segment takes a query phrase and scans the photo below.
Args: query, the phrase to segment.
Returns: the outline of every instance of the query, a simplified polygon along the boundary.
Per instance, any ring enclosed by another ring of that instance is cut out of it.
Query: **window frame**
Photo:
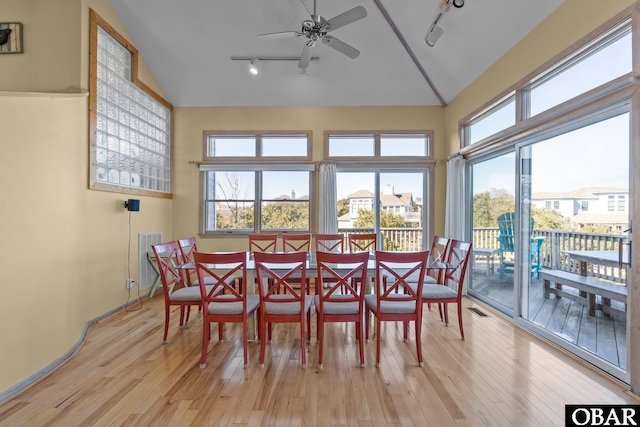
[[[386,130],[384,131],[377,130],[373,131],[325,131],[324,136],[324,148],[323,155],[325,160],[343,161],[356,160],[360,160],[369,163],[381,162],[390,163],[403,163],[410,161],[433,160],[434,156],[434,145],[433,136],[434,134],[432,130]],[[382,137],[389,136],[412,136],[410,135],[423,136],[427,139],[425,156],[381,156],[381,143]],[[374,141],[374,154],[370,156],[329,156],[330,143],[329,142],[331,137],[359,137],[357,136],[368,137],[373,137]]]
[[[531,84],[570,63],[574,63],[588,56],[616,38],[613,34],[626,31],[627,26],[633,27],[633,8],[628,8],[550,60],[470,114],[464,117],[458,122],[459,134],[459,153],[468,159],[514,145],[516,141],[549,126],[551,122],[568,121],[594,111],[596,103],[613,103],[622,98],[630,98],[635,87],[633,71],[603,84],[531,117],[528,114],[528,105],[529,95],[527,89]],[[465,128],[472,122],[479,120],[482,116],[508,98],[514,92],[516,99],[516,117],[515,124],[472,144],[468,144],[468,133]]]
[[[88,185],[89,189],[119,193],[170,199],[173,199],[174,179],[174,112],[173,105],[138,79],[138,50],[92,9],[90,9],[89,74],[89,181]],[[169,145],[169,182],[170,192],[165,192],[139,187],[134,187],[107,183],[97,180],[97,164],[96,160],[97,150],[97,87],[98,45],[97,39],[98,27],[100,27],[118,42],[124,48],[131,53],[131,83],[169,110],[169,127],[168,131]]]
[[[261,232],[281,233],[314,232],[316,225],[317,196],[316,192],[317,172],[316,164],[310,161],[311,153],[312,131],[217,131],[205,130],[203,134],[203,162],[199,163],[200,175],[200,209],[199,236],[204,238],[225,236],[242,237]],[[207,202],[207,173],[217,171],[255,171],[255,197],[253,201],[254,224],[252,229],[229,229],[207,230]],[[263,201],[273,199],[263,199],[263,172],[288,172],[307,171],[309,174],[309,220],[308,229],[262,229],[262,207]],[[257,156],[253,157],[210,156],[208,152],[209,137],[226,136],[251,137],[255,138]],[[292,135],[307,136],[307,156],[262,156],[261,143],[263,136],[294,136]]]

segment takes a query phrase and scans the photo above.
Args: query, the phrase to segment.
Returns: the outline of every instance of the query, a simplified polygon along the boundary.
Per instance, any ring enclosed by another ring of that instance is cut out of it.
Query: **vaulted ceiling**
[[[314,0],[109,0],[168,99],[175,106],[364,106],[387,105],[446,105],[561,4],[564,0],[466,0],[461,8],[447,7],[438,0],[316,0],[316,13],[328,20],[357,6],[363,6],[367,13],[366,17],[334,30],[330,35],[361,51],[357,58],[351,59],[337,49],[320,42],[313,48],[314,59],[305,71],[299,69],[297,60],[263,60],[259,62],[260,73],[255,77],[248,73],[249,60],[232,60],[232,57],[255,58],[299,58],[308,39],[302,35],[275,39],[257,38],[259,34],[301,30],[302,24],[314,10]],[[437,24],[444,32],[432,48],[426,44],[425,37],[440,14]]]

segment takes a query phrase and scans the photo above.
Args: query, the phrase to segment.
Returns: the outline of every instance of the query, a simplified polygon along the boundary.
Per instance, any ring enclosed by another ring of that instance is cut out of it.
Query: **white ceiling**
[[[317,0],[317,13],[329,19],[359,5],[366,7],[367,17],[330,33],[361,51],[360,55],[354,60],[319,42],[313,53],[320,59],[312,62],[305,75],[301,73],[295,61],[261,61],[259,76],[251,76],[248,72],[249,61],[232,61],[230,57],[300,57],[306,38],[302,37],[274,40],[257,39],[258,34],[285,31],[300,31],[301,23],[310,16],[300,0],[109,0],[169,100],[175,106],[351,106],[396,105],[443,105],[381,12],[379,5],[385,10],[444,102],[449,102],[561,4],[564,0],[467,0],[462,8],[450,8],[438,22],[445,32],[433,48],[426,45],[424,39],[432,23],[440,11],[440,0]],[[304,0],[306,7],[313,12],[313,0]]]

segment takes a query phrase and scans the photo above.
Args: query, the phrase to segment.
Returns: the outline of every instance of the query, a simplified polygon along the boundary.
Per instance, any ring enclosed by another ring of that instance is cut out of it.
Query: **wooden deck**
[[[626,318],[621,316],[606,317],[598,310],[595,317],[588,316],[588,307],[567,298],[544,298],[542,280],[534,277],[529,292],[529,319],[534,323],[622,369],[626,369]],[[484,270],[473,272],[473,289],[506,306],[513,306],[513,275],[505,274],[501,280],[498,273],[487,275]],[[613,300],[612,304],[622,309],[621,305]],[[564,287],[568,292],[572,289]]]

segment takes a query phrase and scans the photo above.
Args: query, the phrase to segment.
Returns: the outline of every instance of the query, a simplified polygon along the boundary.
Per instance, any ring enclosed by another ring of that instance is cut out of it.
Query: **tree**
[[[380,224],[381,228],[405,228],[409,227],[402,216],[391,213],[387,211],[380,211]],[[363,209],[358,210],[358,217],[354,224],[354,228],[374,228],[374,214],[373,210]]]
[[[505,189],[497,189],[493,188],[486,192],[475,194],[473,200],[473,223],[474,227],[497,227],[497,220],[498,216],[505,212],[515,211],[515,197]]]
[[[273,202],[264,204],[262,208],[262,229],[309,229],[309,202],[286,202]]]
[[[337,217],[339,217],[349,212],[350,207],[349,204],[349,199],[339,199],[337,202]]]

